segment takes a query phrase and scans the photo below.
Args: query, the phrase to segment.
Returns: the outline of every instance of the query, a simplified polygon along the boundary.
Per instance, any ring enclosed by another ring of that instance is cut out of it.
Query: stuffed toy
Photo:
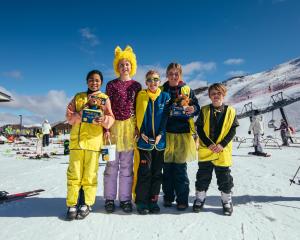
[[[186,115],[185,109],[190,105],[191,101],[191,99],[187,96],[183,94],[181,95],[180,95],[176,98],[172,107],[171,106],[171,111],[170,115],[173,116],[183,118],[187,118],[187,119],[191,116],[187,114]]]
[[[180,96],[176,98],[175,101],[174,100],[176,106],[181,107],[185,107],[189,106],[189,105],[191,101],[191,99],[187,96],[183,94],[182,95],[178,95]]]
[[[86,109],[99,110],[103,111],[104,110],[105,100],[105,99],[100,98],[96,96],[94,96],[92,95],[89,99],[84,108]]]
[[[85,105],[82,114],[82,122],[91,123],[97,124],[97,122],[95,120],[95,119],[104,115],[104,111],[105,99],[92,95],[88,100],[88,101]]]

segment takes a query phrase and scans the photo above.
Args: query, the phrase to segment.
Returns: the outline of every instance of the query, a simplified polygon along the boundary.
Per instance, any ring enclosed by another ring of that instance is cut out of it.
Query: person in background
[[[43,138],[42,143],[43,147],[49,146],[49,142],[50,134],[52,134],[52,131],[51,126],[47,119],[45,119],[42,125],[42,130]]]
[[[284,119],[281,119],[281,122],[279,128],[276,128],[274,129],[275,131],[280,130],[280,133],[282,141],[282,146],[289,146],[288,137],[289,133],[290,129],[289,131],[289,127],[288,125]]]
[[[251,121],[248,132],[249,136],[252,132],[254,136],[254,138],[253,143],[255,151],[248,154],[251,154],[260,156],[264,156],[266,157],[270,155],[264,152],[263,153],[263,148],[261,142],[262,137],[264,134],[263,116],[260,113],[258,109],[254,110],[254,114]]]

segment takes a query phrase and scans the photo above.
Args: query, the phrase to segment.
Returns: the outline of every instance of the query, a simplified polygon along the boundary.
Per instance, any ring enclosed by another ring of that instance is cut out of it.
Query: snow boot
[[[66,214],[66,219],[71,221],[75,219],[76,219],[77,215],[77,206],[71,206],[73,207],[68,207],[67,216]]]
[[[151,199],[150,198],[149,209],[150,213],[156,214],[160,212],[160,208],[157,203],[158,201],[159,196],[157,195],[153,195]]]
[[[132,204],[130,200],[126,201],[121,201],[120,204],[121,209],[126,213],[131,213],[132,211]]]
[[[143,203],[138,203],[137,205],[136,203],[137,211],[138,213],[142,215],[147,215],[149,213],[149,209],[147,205]]]
[[[204,205],[206,197],[206,192],[204,191],[196,191],[196,198],[193,205],[193,211],[197,213],[199,213],[202,209]]]
[[[166,200],[164,200],[163,206],[167,208],[172,207],[172,201]]]
[[[151,201],[149,204],[149,209],[150,213],[157,214],[160,212],[160,208],[157,203],[157,201]]]
[[[105,209],[107,213],[113,213],[115,211],[115,207],[114,200],[106,200],[105,203]]]
[[[88,215],[89,215],[89,214],[91,210],[90,206],[86,205],[81,205],[78,211],[77,218],[78,220],[82,220],[83,219]]]
[[[188,207],[188,205],[183,203],[177,203],[177,206],[176,207],[178,211],[185,211]]]
[[[227,216],[231,216],[233,211],[232,196],[232,194],[231,193],[227,193],[221,192],[221,198],[223,209],[223,214]]]

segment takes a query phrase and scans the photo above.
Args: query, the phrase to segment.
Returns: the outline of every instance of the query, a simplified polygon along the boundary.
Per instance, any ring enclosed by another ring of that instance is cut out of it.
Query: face
[[[179,69],[173,68],[169,70],[167,74],[167,76],[169,83],[170,86],[178,86],[179,83],[181,79],[181,75],[179,71]]]
[[[118,69],[120,73],[121,77],[122,76],[130,75],[131,69],[131,63],[126,59],[121,59],[118,64]]]
[[[213,106],[218,107],[222,105],[224,100],[224,96],[220,91],[213,89],[212,89],[209,94],[209,98],[211,99]]]
[[[156,92],[156,91],[158,88],[160,84],[160,78],[158,74],[153,74],[148,76],[147,75],[146,84],[148,88],[151,92]]]
[[[92,91],[96,91],[100,89],[101,85],[101,78],[99,74],[94,74],[90,76],[87,82],[88,86],[88,88]]]

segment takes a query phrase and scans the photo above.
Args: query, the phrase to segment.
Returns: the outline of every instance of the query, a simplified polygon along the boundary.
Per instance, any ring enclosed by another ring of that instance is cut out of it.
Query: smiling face
[[[178,86],[178,85],[181,80],[181,74],[179,69],[177,68],[172,68],[167,72],[167,76],[168,80],[170,86],[175,87],[173,86]]]
[[[88,88],[92,91],[98,91],[100,89],[102,82],[101,78],[99,74],[93,74],[88,78],[87,82]]]
[[[130,75],[131,69],[131,65],[130,61],[129,61],[126,59],[121,59],[118,64],[118,69],[121,77],[128,76]]]
[[[156,92],[160,84],[160,76],[156,73],[148,75],[146,80],[146,84],[149,90],[154,93]]]

